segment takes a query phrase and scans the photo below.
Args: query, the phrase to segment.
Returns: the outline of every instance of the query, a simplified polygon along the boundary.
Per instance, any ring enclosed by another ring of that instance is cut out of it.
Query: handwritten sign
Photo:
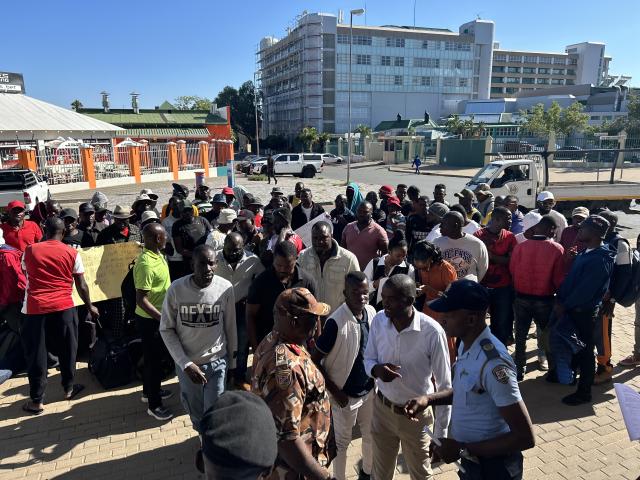
[[[324,221],[328,223],[331,227],[331,232],[333,232],[333,226],[331,222],[331,218],[329,214],[325,212],[325,213],[319,215],[311,220],[301,227],[294,231],[299,236],[300,236],[303,242],[306,247],[310,247],[312,244],[312,228],[315,223],[320,221]]]
[[[129,265],[138,255],[142,248],[135,243],[122,243],[78,250],[85,269],[84,277],[89,289],[92,302],[96,302],[121,297],[121,284],[129,269]],[[78,306],[84,304],[74,286],[73,295],[74,304]]]

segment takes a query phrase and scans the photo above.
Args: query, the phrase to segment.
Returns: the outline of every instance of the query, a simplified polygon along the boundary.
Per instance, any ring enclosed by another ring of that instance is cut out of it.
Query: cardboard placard
[[[303,242],[306,247],[311,247],[312,243],[312,228],[314,224],[320,221],[326,221],[331,227],[331,232],[333,232],[333,226],[331,220],[331,216],[326,212],[319,215],[311,220],[301,227],[294,231],[299,236],[300,236]]]

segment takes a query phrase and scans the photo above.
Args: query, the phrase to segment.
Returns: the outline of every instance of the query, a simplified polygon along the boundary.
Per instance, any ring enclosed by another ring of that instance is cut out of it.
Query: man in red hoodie
[[[532,238],[517,245],[512,252],[509,266],[513,281],[516,296],[514,304],[515,312],[515,359],[518,382],[524,378],[526,366],[526,341],[532,319],[542,333],[541,345],[546,355],[538,355],[541,366],[549,350],[547,325],[553,308],[555,293],[564,279],[563,247],[553,240],[556,227],[555,220],[546,214],[534,228],[534,234]]]

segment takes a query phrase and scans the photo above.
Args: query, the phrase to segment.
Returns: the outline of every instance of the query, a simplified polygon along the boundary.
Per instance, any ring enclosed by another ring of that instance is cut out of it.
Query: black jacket
[[[132,242],[136,241],[142,243],[142,236],[139,228],[135,224],[130,224],[129,229],[128,236],[124,236],[116,225],[111,225],[103,229],[97,236],[96,245],[106,245],[111,244]]]
[[[302,209],[302,203],[292,209],[292,220],[291,224],[293,231],[305,225],[308,221],[306,216]],[[320,205],[314,202],[312,205],[309,221],[325,212],[324,208]]]

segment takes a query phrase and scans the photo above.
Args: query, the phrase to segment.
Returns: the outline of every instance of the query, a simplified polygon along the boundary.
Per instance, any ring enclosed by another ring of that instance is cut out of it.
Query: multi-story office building
[[[609,64],[611,57],[605,55],[605,47],[603,43],[584,42],[567,46],[564,53],[555,53],[499,49],[497,44],[493,52],[493,60],[491,76],[491,98],[512,97],[519,93],[528,93],[534,90],[553,88],[560,86],[590,84],[596,86],[601,85],[608,76]]]
[[[489,98],[494,26],[492,21],[476,20],[460,26],[458,33],[443,29],[417,28],[390,26],[354,26],[351,61],[352,128],[361,123],[373,126],[398,114],[406,118],[423,118],[426,111],[435,119],[453,112],[461,99]],[[342,133],[348,131],[349,52],[350,28],[337,20],[336,16],[325,14],[304,14],[297,20],[295,28],[282,39],[268,37],[261,40],[258,54],[260,87],[263,94],[263,136],[274,134],[297,135],[304,126],[314,126],[320,131]]]

